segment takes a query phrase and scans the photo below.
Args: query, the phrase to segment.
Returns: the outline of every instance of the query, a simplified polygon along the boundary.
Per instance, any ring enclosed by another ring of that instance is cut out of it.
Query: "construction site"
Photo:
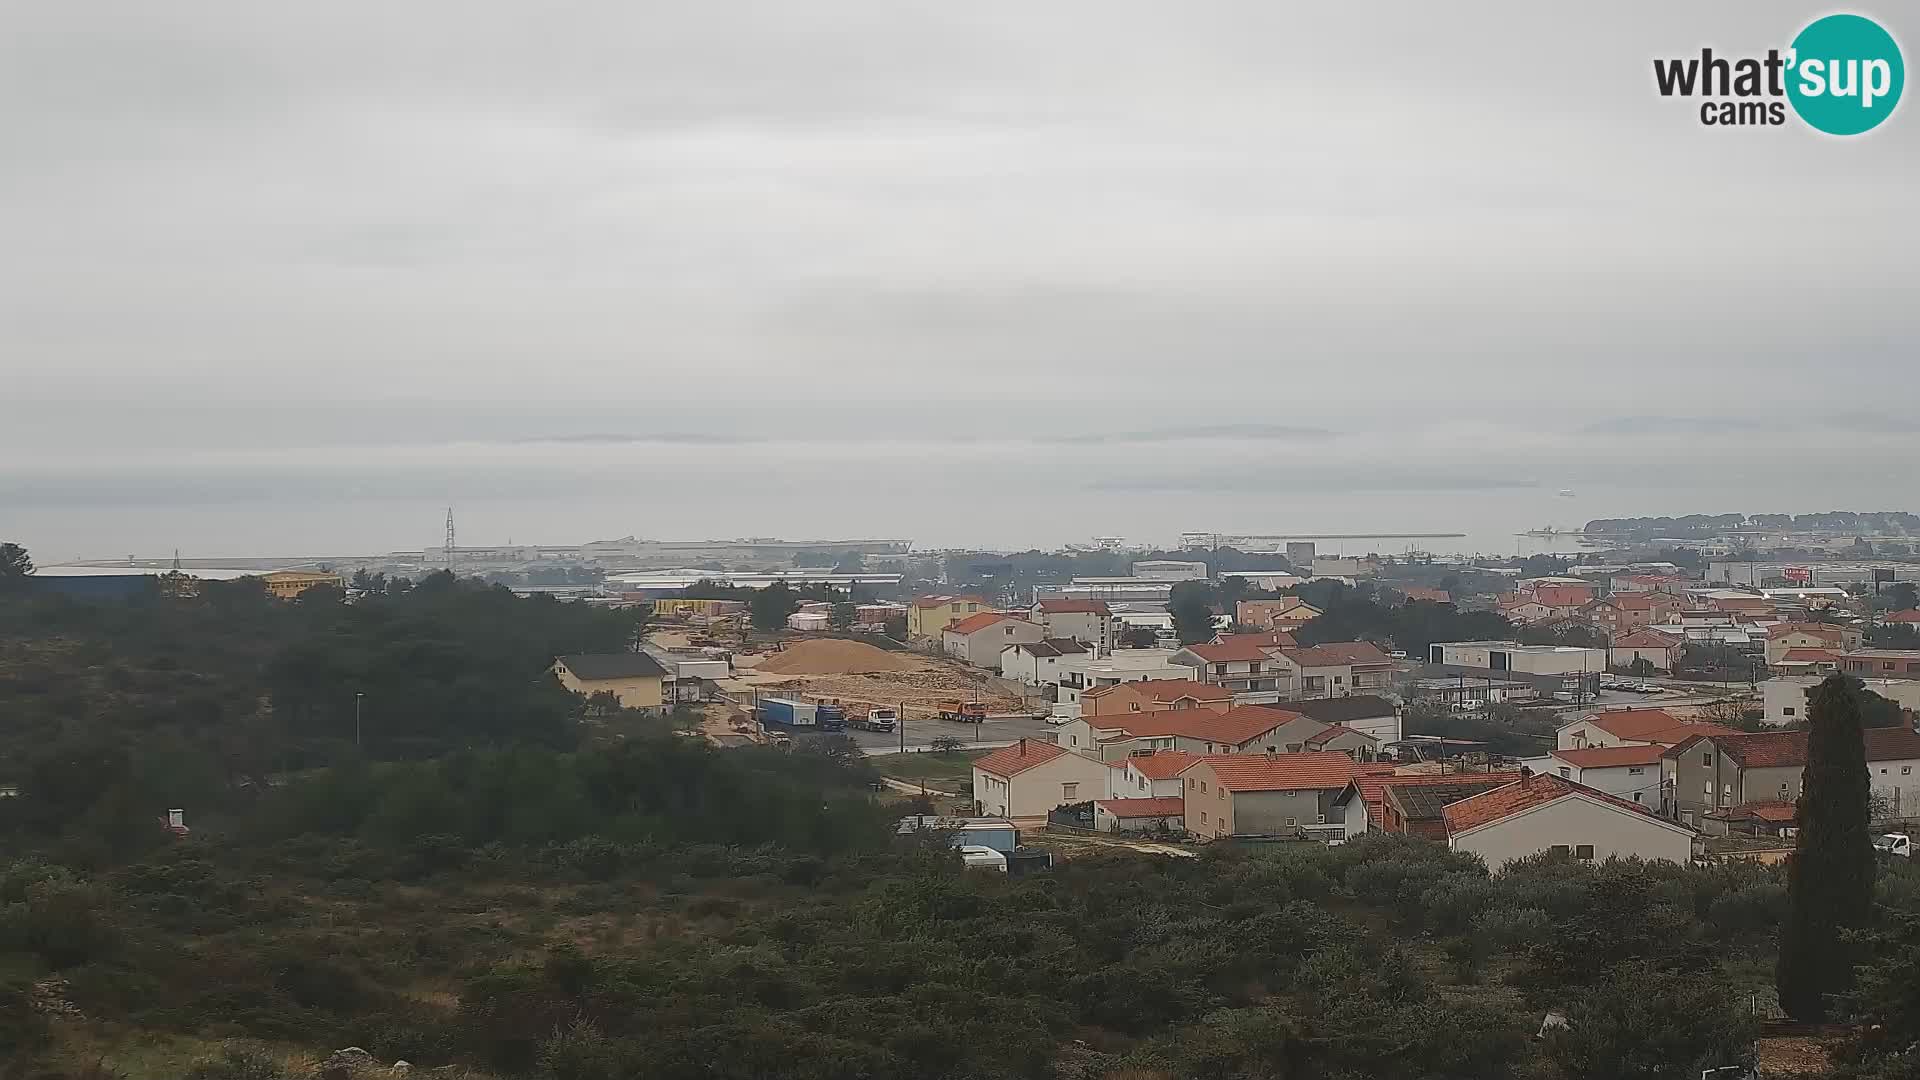
[[[726,689],[735,693],[797,695],[817,700],[832,700],[851,706],[880,706],[898,708],[903,719],[931,719],[956,702],[977,703],[990,715],[1025,711],[1020,699],[999,689],[988,674],[951,660],[903,651],[889,651],[861,641],[832,638],[816,638],[788,643],[776,652],[734,655],[735,675]]]

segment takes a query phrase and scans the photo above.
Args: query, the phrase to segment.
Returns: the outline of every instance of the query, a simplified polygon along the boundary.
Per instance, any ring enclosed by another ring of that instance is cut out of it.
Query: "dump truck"
[[[969,723],[983,723],[987,716],[986,704],[979,702],[970,702],[951,701],[941,703],[937,714],[941,720]]]
[[[898,720],[898,711],[892,707],[876,707],[868,708],[864,713],[849,716],[848,726],[854,729],[872,732],[890,733],[895,730]]]
[[[844,712],[835,705],[814,703],[793,699],[770,697],[759,700],[757,717],[763,726],[791,730],[814,731],[841,731],[845,725]]]

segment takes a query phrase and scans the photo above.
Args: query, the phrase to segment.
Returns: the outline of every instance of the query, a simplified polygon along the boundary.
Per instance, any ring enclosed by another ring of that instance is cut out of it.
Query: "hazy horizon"
[[[1825,139],[1799,127],[1711,130],[1652,87],[1653,57],[1781,46],[1817,11],[1769,4],[1360,9],[1067,3],[1015,10],[914,3],[528,9],[494,3],[294,9],[211,3],[15,10],[0,50],[0,348],[0,537],[26,543],[43,562],[125,555],[357,554],[432,545],[452,504],[465,542],[893,534],[934,546],[1042,547],[1112,533],[1170,542],[1182,531],[1461,531],[1492,540],[1526,528],[1642,514],[1898,509],[1919,505],[1909,367],[1920,338],[1916,118],[1903,114],[1859,139]]]

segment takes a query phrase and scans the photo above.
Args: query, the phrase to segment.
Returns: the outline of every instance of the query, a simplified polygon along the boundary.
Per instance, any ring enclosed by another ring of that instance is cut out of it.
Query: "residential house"
[[[1529,624],[1541,622],[1558,617],[1563,613],[1559,610],[1545,605],[1529,597],[1515,595],[1501,598],[1495,605],[1496,611],[1511,622],[1522,624]]]
[[[1625,709],[1590,713],[1557,728],[1556,749],[1563,750],[1634,745],[1652,745],[1671,746],[1698,735],[1737,734],[1736,730],[1721,725],[1683,720],[1661,709]]]
[[[1593,585],[1582,582],[1552,582],[1542,581],[1530,586],[1528,592],[1532,600],[1561,614],[1573,614],[1595,599],[1595,591]]]
[[[1835,624],[1782,622],[1769,628],[1766,635],[1765,656],[1769,666],[1780,663],[1788,651],[1796,649],[1816,649],[1839,653],[1861,648],[1864,638],[1863,631],[1854,627]]]
[[[1808,734],[1805,730],[1696,737],[1670,747],[1663,756],[1664,812],[1683,821],[1698,822],[1706,813],[1757,802],[1795,801],[1800,797]],[[1881,805],[1881,814],[1888,817],[1914,816],[1920,805],[1920,777],[1914,770],[1920,763],[1920,735],[1908,728],[1872,728],[1862,734],[1873,794]]]
[[[261,580],[268,595],[278,599],[294,599],[306,590],[317,587],[327,587],[335,589],[345,589],[345,579],[339,574],[321,571],[283,570],[261,575]]]
[[[1294,631],[1324,613],[1295,596],[1284,596],[1276,599],[1238,601],[1235,608],[1234,620],[1237,624],[1269,630]]]
[[[1183,679],[1156,679],[1124,682],[1087,690],[1079,696],[1084,717],[1112,716],[1148,712],[1205,709],[1223,713],[1233,707],[1232,693],[1223,688]]]
[[[941,633],[943,652],[976,667],[999,669],[1002,650],[1009,645],[1039,642],[1045,637],[1045,631],[1036,624],[1010,616],[991,612],[981,612],[946,627]]]
[[[1809,697],[1825,676],[1818,673],[1771,678],[1760,684],[1764,722],[1771,726],[1785,726],[1807,720]],[[1920,679],[1863,679],[1861,684],[1868,690],[1908,711],[1920,711]]]
[[[909,606],[907,612],[909,639],[940,640],[943,630],[950,624],[977,614],[993,610],[992,605],[977,595],[942,595],[917,596]]]
[[[1680,610],[1678,598],[1662,593],[1641,592],[1616,594],[1604,599],[1596,599],[1579,610],[1583,619],[1605,631],[1610,638],[1615,638],[1662,621],[1674,611]]]
[[[1519,771],[1498,772],[1365,776],[1357,769],[1353,786],[1336,801],[1336,809],[1342,813],[1349,837],[1368,831],[1414,836],[1441,841],[1446,839],[1443,806],[1519,779]]]
[[[1186,782],[1184,819],[1189,833],[1205,837],[1284,835],[1302,827],[1341,823],[1343,819],[1334,816],[1335,800],[1348,788],[1353,779],[1355,763],[1340,753],[1296,753],[1292,754],[1205,756],[1188,767],[1181,775]]]
[[[1107,764],[1087,755],[1072,752],[1053,744],[1022,739],[1014,745],[995,749],[973,763],[973,794],[983,814],[1016,818],[1043,817],[1056,806],[1108,797],[1112,769]]]
[[[1050,638],[1035,642],[1023,642],[1004,646],[1000,656],[1000,673],[1002,678],[1036,686],[1057,685],[1060,678],[1060,664],[1065,658],[1086,655],[1088,648],[1072,638]]]
[[[1106,656],[1098,656],[1090,652],[1077,656],[1063,657],[1058,665],[1057,702],[1078,703],[1086,691],[1128,682],[1185,679],[1191,670],[1171,663],[1173,649],[1117,649]]]
[[[1637,743],[1625,745],[1554,750],[1551,754],[1522,762],[1533,772],[1558,776],[1650,808],[1657,808],[1661,802],[1662,762],[1667,746],[1656,743]]]
[[[1903,625],[1920,627],[1920,609],[1911,609],[1907,610],[1887,612],[1882,615],[1879,620],[1882,625]]]
[[[1646,594],[1661,593],[1677,596],[1684,591],[1687,584],[1684,579],[1667,575],[1640,574],[1614,575],[1610,580],[1609,588],[1613,594]]]
[[[1841,661],[1840,654],[1831,650],[1815,648],[1792,648],[1785,651],[1779,660],[1769,665],[1770,672],[1778,676],[1797,677],[1823,677],[1838,671]]]
[[[1440,589],[1408,585],[1394,585],[1394,589],[1401,593],[1408,602],[1418,601],[1444,604],[1453,602],[1449,592]]]
[[[1841,671],[1862,679],[1920,679],[1920,650],[1874,649],[1861,649],[1855,648],[1841,654]]]
[[[1176,652],[1170,661],[1189,670],[1191,679],[1232,691],[1237,702],[1254,703],[1279,701],[1293,696],[1299,669],[1280,647],[1258,640],[1266,635],[1235,635],[1219,643],[1190,645]]]
[[[1090,648],[1097,654],[1107,654],[1116,647],[1119,625],[1107,603],[1100,600],[1074,599],[1042,599],[1033,604],[1030,613],[1032,621],[1042,626],[1050,639],[1072,639]]]
[[[1140,798],[1121,798],[1098,800],[1094,802],[1095,830],[1106,833],[1154,833],[1183,831],[1184,796],[1171,796]]]
[[[1330,643],[1284,651],[1285,655],[1299,668],[1297,697],[1302,698],[1335,697],[1384,689],[1390,686],[1394,668],[1392,659],[1370,641]]]
[[[1124,758],[1122,769],[1113,776],[1113,791],[1116,797],[1141,798],[1182,794],[1183,785],[1178,775],[1199,756],[1184,751],[1172,750],[1136,752]]]
[[[1694,831],[1656,815],[1650,809],[1559,776],[1526,774],[1517,781],[1446,805],[1443,811],[1449,848],[1478,855],[1496,872],[1511,862],[1546,851],[1563,852],[1585,862],[1618,857],[1688,864],[1693,853]]]
[[[1304,750],[1308,739],[1328,726],[1298,714],[1266,706],[1245,706],[1218,713],[1200,709],[1083,717],[1060,727],[1055,736],[1060,745],[1076,750],[1083,750],[1108,761],[1124,761],[1131,755],[1169,750],[1200,754],[1288,753]]]
[[[1376,695],[1354,694],[1342,697],[1299,700],[1286,703],[1285,707],[1325,724],[1343,726],[1367,735],[1380,744],[1399,742],[1403,736],[1400,710],[1394,702]]]
[[[1306,738],[1303,750],[1310,751],[1341,752],[1358,762],[1372,761],[1378,754],[1379,742],[1371,736],[1352,728],[1337,724],[1325,727]]]
[[[1792,836],[1797,823],[1797,803],[1777,800],[1744,804],[1724,810],[1706,813],[1701,820],[1701,831],[1708,835],[1737,835],[1779,838]]]
[[[1609,666],[1618,669],[1628,669],[1643,659],[1658,672],[1670,672],[1678,662],[1684,647],[1684,640],[1650,629],[1640,629],[1612,638],[1609,648]]]
[[[666,707],[665,684],[669,673],[657,660],[643,652],[567,655],[556,658],[552,669],[562,686],[575,693],[589,697],[601,693],[612,693],[622,707],[661,713]]]

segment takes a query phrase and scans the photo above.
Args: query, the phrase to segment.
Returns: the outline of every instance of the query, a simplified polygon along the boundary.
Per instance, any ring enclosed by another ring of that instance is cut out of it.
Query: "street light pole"
[[[358,750],[361,745],[362,723],[362,707],[364,696],[364,692],[355,692],[355,745]]]

